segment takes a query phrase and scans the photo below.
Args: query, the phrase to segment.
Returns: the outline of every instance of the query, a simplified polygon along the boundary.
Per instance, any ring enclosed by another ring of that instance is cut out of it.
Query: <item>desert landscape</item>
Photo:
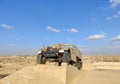
[[[38,84],[120,84],[120,79],[119,81],[120,75],[120,57],[118,56],[84,56],[82,57],[83,61],[83,66],[81,70],[76,69],[76,67],[69,65],[68,65],[65,63],[62,64],[62,66],[59,66],[55,63],[48,63],[45,65],[40,64],[36,64],[36,56],[1,56],[0,59],[0,84]]]
[[[0,8],[1,12],[0,13],[0,84],[120,84],[120,0],[0,0]]]

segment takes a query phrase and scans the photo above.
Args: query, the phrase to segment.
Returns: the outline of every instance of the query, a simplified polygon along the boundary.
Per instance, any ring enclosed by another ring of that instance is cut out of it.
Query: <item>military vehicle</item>
[[[61,66],[61,63],[66,62],[69,66],[69,64],[72,65],[73,65],[79,69],[82,67],[82,60],[81,53],[79,49],[79,48],[72,44],[55,44],[57,45],[49,46],[45,47],[41,49],[38,51],[37,60],[37,64],[46,64],[47,61],[52,62],[58,62],[58,65]]]

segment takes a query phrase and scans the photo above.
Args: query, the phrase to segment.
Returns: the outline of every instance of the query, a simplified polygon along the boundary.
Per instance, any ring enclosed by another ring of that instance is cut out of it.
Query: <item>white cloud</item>
[[[47,29],[53,32],[59,32],[61,31],[50,26],[48,26]]]
[[[111,8],[114,8],[120,5],[120,0],[109,0],[109,1],[111,4]]]
[[[103,34],[94,34],[96,35],[92,35],[87,38],[87,40],[95,40],[104,39],[105,37],[105,35]]]
[[[112,41],[120,41],[120,35],[117,36],[112,38]]]
[[[6,24],[0,24],[0,27],[7,29],[14,29],[14,27]]]
[[[106,18],[108,20],[110,20],[116,18],[120,18],[120,11],[117,12],[117,13],[111,16]]]
[[[74,28],[68,29],[61,29],[63,30],[56,29],[50,26],[48,26],[47,29],[53,32],[71,32],[75,33],[80,32],[78,30]]]
[[[75,33],[79,32],[77,29],[73,28],[71,29],[70,30],[70,31]]]

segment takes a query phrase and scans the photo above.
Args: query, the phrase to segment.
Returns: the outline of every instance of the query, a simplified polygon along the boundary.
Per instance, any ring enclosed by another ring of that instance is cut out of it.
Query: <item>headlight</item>
[[[63,50],[59,50],[60,53],[63,53],[65,51]]]
[[[40,51],[37,52],[38,54],[42,52]]]

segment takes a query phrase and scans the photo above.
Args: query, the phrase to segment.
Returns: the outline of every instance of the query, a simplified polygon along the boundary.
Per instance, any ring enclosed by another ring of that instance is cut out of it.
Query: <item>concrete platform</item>
[[[66,84],[72,80],[77,74],[74,74],[74,72],[76,73],[77,69],[74,67],[69,65],[69,67],[66,63],[62,63],[62,66],[58,66],[54,63],[48,63],[45,65],[38,65],[25,68],[23,68],[23,69],[12,74],[5,78],[0,80],[0,84]]]
[[[104,69],[97,70],[93,67],[95,66],[93,64],[92,66],[87,63],[82,66],[84,67],[80,70],[79,71],[76,67],[69,65],[69,67],[66,63],[62,63],[62,66],[59,66],[55,63],[48,63],[45,65],[36,65],[24,68],[21,70],[17,71],[14,73],[0,80],[0,84],[120,84],[120,79],[119,81],[120,75],[120,70],[105,70],[107,69],[103,70]],[[98,66],[101,64],[96,63],[98,64],[94,64]],[[116,66],[116,64],[112,64],[115,66]],[[91,67],[93,68],[90,68]]]

